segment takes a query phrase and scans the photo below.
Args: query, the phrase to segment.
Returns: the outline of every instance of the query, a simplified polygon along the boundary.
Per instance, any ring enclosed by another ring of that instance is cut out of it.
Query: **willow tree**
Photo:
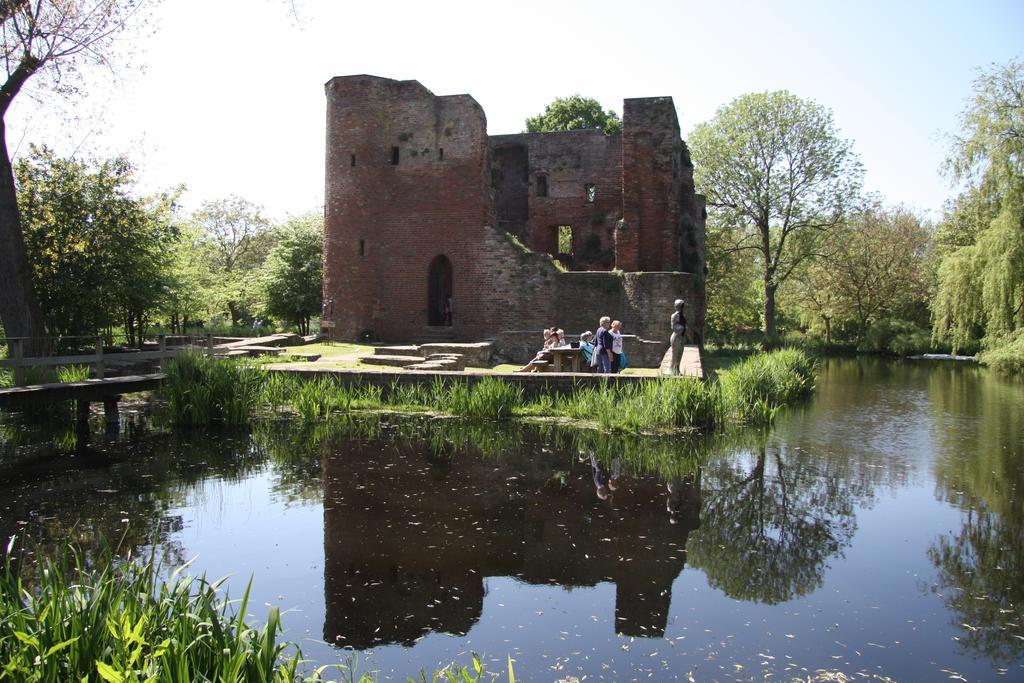
[[[90,65],[111,66],[113,42],[146,0],[0,0],[0,55],[6,78],[0,86],[0,316],[8,337],[37,337],[42,335],[44,327],[38,301],[33,288],[32,273],[26,254],[12,166],[6,139],[6,116],[16,98],[33,77],[64,97],[74,91],[81,69]]]
[[[738,250],[749,250],[758,258],[764,290],[764,332],[770,338],[775,336],[776,292],[803,262],[820,254],[822,239],[841,222],[849,204],[858,196],[862,169],[849,141],[840,137],[829,109],[785,91],[744,94],[718,110],[712,120],[698,125],[687,140],[695,163],[695,183],[708,199],[716,220],[741,232],[744,238],[734,247]]]
[[[989,344],[1024,327],[1024,65],[1017,60],[1003,66],[995,66],[980,75],[973,84],[974,94],[961,116],[962,133],[954,139],[946,168],[952,179],[967,186],[948,212],[940,233],[949,246],[937,269],[937,289],[933,309],[933,333],[936,339],[951,341],[955,347],[962,347],[983,336]]]

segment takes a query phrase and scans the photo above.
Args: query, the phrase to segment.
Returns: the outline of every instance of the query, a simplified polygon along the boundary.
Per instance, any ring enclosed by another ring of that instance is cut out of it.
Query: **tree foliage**
[[[785,91],[745,94],[719,109],[713,119],[696,126],[688,141],[695,164],[695,181],[721,224],[742,232],[742,238],[734,248],[755,254],[762,273],[764,292],[764,329],[769,338],[775,335],[776,291],[804,261],[819,254],[823,237],[841,221],[849,205],[857,198],[862,171],[849,141],[840,138],[829,109]]]
[[[936,339],[948,340],[957,348],[969,346],[980,338],[989,346],[1024,326],[1024,66],[1017,60],[1005,66],[994,66],[974,81],[974,95],[961,116],[962,134],[954,139],[946,169],[954,179],[968,186],[951,206],[940,229],[946,248],[937,270],[937,290],[933,305],[933,334]]]
[[[101,161],[83,161],[60,157],[48,149],[33,146],[16,168],[25,239],[37,295],[42,305],[46,333],[55,336],[93,335],[122,324],[129,341],[135,342],[164,297],[169,271],[168,251],[178,239],[178,231],[171,219],[176,193],[140,198],[130,194],[136,182],[132,165],[123,156]]]
[[[322,268],[323,238],[323,215],[319,212],[288,221],[281,230],[280,239],[270,252],[267,262],[264,299],[266,313],[296,325],[302,334],[309,334],[310,318],[320,312],[322,304],[323,273]]]
[[[920,218],[904,207],[887,208],[872,206],[859,211],[834,228],[828,244],[824,245],[822,257],[811,262],[794,276],[795,297],[805,312],[821,318],[829,328],[833,318],[850,321],[856,329],[857,342],[862,341],[869,322],[883,316],[912,317],[914,309],[923,306],[927,292],[927,252],[930,242],[930,231]]]
[[[275,240],[268,220],[263,217],[259,207],[240,197],[232,196],[220,200],[204,202],[190,220],[200,236],[199,247],[203,255],[212,281],[209,296],[211,304],[228,312],[232,326],[237,326],[244,317],[251,317],[260,306],[261,289],[259,272]]]
[[[544,112],[526,120],[526,132],[548,132],[584,129],[599,129],[608,135],[619,135],[622,131],[622,123],[617,113],[612,110],[603,110],[600,103],[595,99],[576,94],[569,97],[557,98],[545,107]]]
[[[715,216],[710,216],[707,227],[706,246],[709,272],[706,285],[707,311],[705,324],[708,331],[708,337],[720,342],[731,342],[743,331],[760,328],[763,298],[756,264],[739,245],[744,241],[742,232],[734,228],[720,225]]]

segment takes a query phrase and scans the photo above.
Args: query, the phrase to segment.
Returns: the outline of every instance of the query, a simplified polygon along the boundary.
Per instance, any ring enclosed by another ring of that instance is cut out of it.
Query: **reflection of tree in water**
[[[200,491],[199,483],[212,476],[229,481],[242,479],[261,466],[261,456],[250,447],[248,435],[199,431],[169,433],[151,429],[148,425],[127,421],[121,433],[108,438],[93,438],[93,445],[72,455],[46,444],[32,444],[33,438],[46,436],[27,428],[31,438],[22,443],[16,458],[9,452],[0,465],[0,553],[11,535],[19,536],[18,547],[52,556],[69,541],[79,547],[86,567],[102,561],[108,546],[124,557],[139,555],[152,546],[165,567],[179,566],[185,559],[184,549],[172,537],[184,527],[181,515],[171,513]]]
[[[962,647],[982,654],[996,662],[1014,662],[1024,654],[1024,537],[1020,524],[1008,523],[998,515],[988,512],[972,511],[965,515],[964,525],[959,533],[942,536],[929,548],[928,555],[938,571],[938,586],[934,589],[942,598],[948,608],[956,613],[963,632],[958,641]]]
[[[1021,409],[1021,387],[975,368],[954,367],[931,373],[928,396],[937,414],[934,424],[940,449],[936,464],[937,496],[963,510],[961,530],[936,538],[927,553],[937,570],[937,585],[932,588],[955,615],[952,622],[960,629],[959,645],[998,662],[1014,662],[1024,655],[1024,472],[1024,413]],[[950,415],[960,417],[955,429],[947,429]]]
[[[701,514],[703,525],[689,538],[688,551],[690,564],[704,571],[710,584],[734,598],[774,604],[806,594],[821,586],[829,558],[839,554],[849,543],[855,530],[852,498],[839,476],[819,470],[808,455],[798,452],[781,452],[778,446],[761,443],[748,457],[724,457],[704,467],[704,504]]]

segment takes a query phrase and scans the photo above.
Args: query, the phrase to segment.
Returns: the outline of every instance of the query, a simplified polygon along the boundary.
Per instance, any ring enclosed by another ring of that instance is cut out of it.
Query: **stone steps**
[[[425,343],[440,342],[447,342],[455,340],[454,328],[446,326],[433,326],[422,329],[418,335],[418,341]]]
[[[397,355],[389,355],[382,354],[378,355],[371,355],[360,358],[362,363],[371,365],[406,367],[425,362],[422,356]]]
[[[380,346],[374,347],[373,352],[374,355],[387,355],[410,356],[414,356],[419,354],[419,346],[413,345],[407,345],[405,346]]]

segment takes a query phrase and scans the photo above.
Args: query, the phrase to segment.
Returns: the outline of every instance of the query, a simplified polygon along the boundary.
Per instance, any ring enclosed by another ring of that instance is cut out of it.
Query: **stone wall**
[[[599,130],[578,130],[563,132],[490,136],[491,166],[498,212],[498,226],[514,234],[531,250],[557,256],[569,270],[610,269],[614,266],[613,227],[621,217],[622,203],[621,162],[621,136],[607,136]],[[558,226],[569,226],[572,231],[572,249],[560,254],[558,247]],[[522,204],[511,207],[508,197],[515,197]],[[510,158],[524,162],[524,167],[508,163]]]

